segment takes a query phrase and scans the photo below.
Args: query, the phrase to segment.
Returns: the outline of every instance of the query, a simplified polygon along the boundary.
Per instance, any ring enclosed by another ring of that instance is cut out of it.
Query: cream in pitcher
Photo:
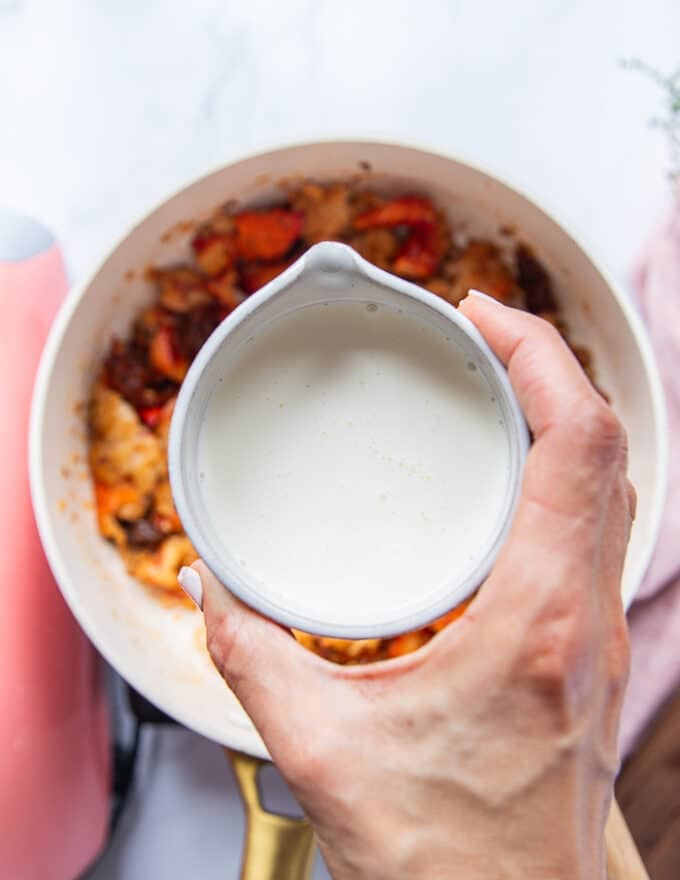
[[[326,613],[383,605],[388,591],[391,604],[407,603],[421,584],[436,585],[464,570],[486,541],[502,510],[510,455],[501,410],[486,380],[460,349],[437,330],[394,309],[360,302],[312,306],[292,313],[250,339],[240,356],[220,378],[206,408],[198,446],[201,488],[214,528],[253,577]]]

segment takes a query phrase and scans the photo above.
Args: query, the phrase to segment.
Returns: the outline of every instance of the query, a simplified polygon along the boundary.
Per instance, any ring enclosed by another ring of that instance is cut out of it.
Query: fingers
[[[631,523],[635,520],[637,508],[637,493],[633,485],[627,479],[626,484],[626,492],[629,512]]]
[[[190,569],[200,577],[203,595],[203,608],[207,633],[207,647],[215,665],[237,697],[257,728],[271,752],[291,735],[291,722],[299,711],[299,699],[311,690],[321,688],[321,665],[317,658],[298,644],[289,632],[248,608],[219,583],[204,563],[199,560]]]
[[[601,483],[611,482],[611,473],[625,472],[626,452],[625,435],[613,412],[593,388],[565,343],[553,327],[535,316],[507,307],[478,294],[469,296],[461,305],[461,309],[476,325],[492,348],[507,366],[510,379],[535,439],[526,467],[524,491],[540,506],[570,514],[582,514],[585,500],[593,501],[601,496]]]
[[[635,499],[635,492],[628,480],[621,474],[610,495],[603,536],[600,551],[599,570],[603,588],[603,608],[607,617],[614,618],[623,614],[623,608],[620,588],[627,548],[632,528]]]
[[[541,601],[560,590],[590,589],[597,578],[600,550],[609,516],[618,512],[610,507],[621,502],[612,496],[625,473],[625,435],[616,417],[590,384],[571,352],[554,328],[538,318],[476,295],[464,299],[460,309],[474,322],[496,354],[507,365],[509,377],[536,440],[527,456],[522,493],[508,540],[479,599],[481,613],[488,601],[502,614],[514,609],[515,620],[521,607],[529,613],[541,596]],[[615,551],[622,557],[624,551],[619,545]]]
[[[583,515],[590,507],[591,513],[602,494],[602,483],[610,480],[611,470],[625,461],[625,438],[617,418],[594,389],[564,342],[552,326],[533,315],[505,307],[485,297],[471,295],[461,305],[461,309],[474,322],[494,351],[507,366],[510,379],[535,439],[526,467],[524,482],[524,497],[533,500],[538,507],[569,516]]]
[[[552,325],[526,312],[506,307],[485,295],[473,291],[462,301],[459,308],[478,328],[494,352],[507,368],[512,385],[533,434],[537,438],[552,425],[568,418],[584,399],[589,400],[595,393],[575,358]]]

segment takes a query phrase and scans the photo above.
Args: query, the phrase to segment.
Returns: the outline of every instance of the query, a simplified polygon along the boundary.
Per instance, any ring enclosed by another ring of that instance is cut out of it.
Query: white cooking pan
[[[455,159],[400,145],[358,142],[329,142],[287,147],[236,161],[188,185],[152,211],[118,242],[90,279],[71,293],[52,330],[40,366],[33,403],[30,444],[31,487],[38,525],[51,567],[73,613],[101,653],[139,692],[186,726],[230,748],[265,758],[266,750],[250,722],[213,667],[205,650],[202,617],[197,611],[166,606],[127,575],[117,552],[98,535],[93,508],[93,491],[87,468],[87,436],[85,403],[112,334],[125,334],[135,314],[154,293],[143,277],[146,266],[175,261],[187,251],[191,227],[228,199],[265,202],[277,193],[278,180],[304,175],[322,180],[361,174],[387,190],[395,186],[431,194],[455,224],[496,240],[500,227],[512,227],[520,239],[529,243],[552,276],[575,341],[592,349],[598,378],[629,433],[631,477],[638,490],[639,504],[623,580],[624,601],[629,605],[645,571],[656,537],[663,503],[666,460],[666,431],[661,388],[648,341],[634,308],[568,232],[526,196],[478,168]]]

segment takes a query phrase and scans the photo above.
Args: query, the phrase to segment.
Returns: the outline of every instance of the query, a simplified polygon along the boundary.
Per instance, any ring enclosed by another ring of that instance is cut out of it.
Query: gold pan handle
[[[242,753],[225,749],[238,783],[246,813],[247,827],[240,880],[310,880],[313,867],[315,851],[313,832],[307,820],[278,815],[265,810],[260,800],[257,778],[260,768],[268,762]]]

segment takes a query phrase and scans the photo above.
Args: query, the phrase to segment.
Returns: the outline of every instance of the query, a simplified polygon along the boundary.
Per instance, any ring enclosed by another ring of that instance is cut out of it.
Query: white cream
[[[199,437],[199,464],[204,502],[215,531],[229,553],[273,592],[330,618],[373,609],[400,608],[420,594],[432,592],[468,571],[499,522],[509,479],[508,441],[500,410],[485,379],[454,344],[429,325],[384,307],[345,303],[309,307],[279,320],[244,345],[235,362],[225,371],[208,403]]]

